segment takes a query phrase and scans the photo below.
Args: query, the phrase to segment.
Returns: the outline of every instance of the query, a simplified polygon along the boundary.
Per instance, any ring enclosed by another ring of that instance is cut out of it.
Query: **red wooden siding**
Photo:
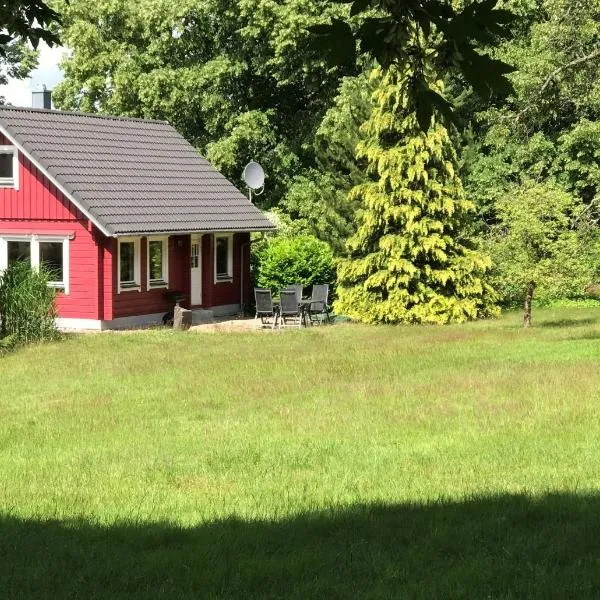
[[[104,238],[101,249],[102,277],[99,280],[102,290],[102,306],[101,319],[106,320],[112,320],[113,316],[113,297],[115,289],[116,279],[116,275],[113,275],[113,271],[116,267],[117,247],[117,241],[113,238]]]
[[[22,220],[79,221],[87,224],[87,219],[26,157],[19,153],[19,190],[8,188],[0,188],[0,220]],[[4,138],[0,135],[0,144],[10,144]]]
[[[113,308],[113,318],[125,317],[165,312],[173,309],[173,304],[167,299],[165,288],[153,289],[148,289],[147,272],[147,237],[142,237],[140,244],[140,265],[141,287],[140,291],[135,290],[118,292],[118,272],[116,243],[114,253],[112,304]],[[189,300],[190,272],[189,267],[190,235],[169,236],[168,245],[169,269],[169,290],[177,290],[183,292]],[[188,305],[185,300],[183,305]]]
[[[237,234],[233,236],[233,265],[232,263],[233,278],[231,282],[214,283],[214,235],[206,236],[210,238],[211,246],[211,259],[210,264],[205,267],[210,275],[210,280],[213,287],[212,302],[212,306],[231,305],[240,303],[240,287],[241,281],[240,277],[241,269],[241,247],[243,243],[247,242],[249,238],[248,234]],[[245,278],[247,278],[248,271],[246,269]]]
[[[113,291],[112,296],[113,318],[167,312],[173,308],[172,303],[166,298],[164,289],[147,289],[147,237],[142,237],[140,245],[140,261],[141,287],[140,291],[135,290],[118,292],[118,269],[116,260],[117,254],[116,242],[113,250],[112,285]],[[233,282],[214,283],[214,236],[210,234],[202,235],[202,308],[209,309],[218,306],[240,304],[240,257],[241,245],[249,240],[249,234],[234,234],[233,245]],[[190,307],[190,235],[185,235],[169,236],[169,289],[181,291],[185,296],[182,306]],[[245,289],[249,284],[248,251],[246,246],[245,259]],[[245,301],[250,297],[246,292]]]
[[[19,152],[19,190],[0,188],[0,233],[72,235],[69,247],[70,259],[69,279],[70,289],[69,295],[59,294],[57,302],[57,309],[60,317],[72,318],[99,319],[98,275],[99,269],[98,251],[94,237],[97,233],[80,211],[25,157]],[[0,135],[0,143],[6,144],[10,143]]]

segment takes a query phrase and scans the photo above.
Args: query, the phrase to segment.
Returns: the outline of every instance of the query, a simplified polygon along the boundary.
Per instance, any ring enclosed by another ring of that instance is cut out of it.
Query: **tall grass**
[[[13,343],[25,343],[57,338],[57,331],[55,321],[56,316],[55,301],[56,291],[47,285],[52,277],[51,273],[42,266],[37,271],[24,261],[16,261],[7,268],[0,276],[0,339],[9,339]]]
[[[600,368],[600,309],[539,309],[532,328],[524,331],[520,311],[495,320],[439,327],[337,325],[282,332],[188,333],[160,329],[122,334],[69,336],[64,343],[33,344],[0,360],[0,598],[10,600],[447,600],[600,600]]]

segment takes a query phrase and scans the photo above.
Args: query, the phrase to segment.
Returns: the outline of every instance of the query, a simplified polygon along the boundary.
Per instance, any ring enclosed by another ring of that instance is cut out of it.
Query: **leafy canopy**
[[[600,237],[595,228],[590,228],[587,222],[583,204],[577,197],[564,191],[555,181],[548,180],[543,182],[528,181],[515,188],[497,201],[498,222],[490,229],[488,236],[488,248],[494,263],[492,281],[506,305],[522,304],[529,281],[535,283],[537,297],[542,302],[563,298],[583,296],[585,287],[600,274]]]
[[[464,154],[464,181],[468,195],[475,201],[485,223],[492,226],[496,218],[495,204],[518,186],[528,187],[530,181],[552,180],[559,183],[562,189],[580,199],[588,209],[589,215],[597,222],[600,218],[600,175],[597,164],[600,156],[600,70],[600,1],[542,0],[538,2],[525,2],[523,29],[515,38],[496,50],[500,58],[515,65],[518,69],[511,77],[516,91],[505,104],[474,107],[469,101],[465,106],[474,112],[463,117],[472,121],[472,137],[468,140]]]
[[[354,231],[354,215],[358,207],[356,201],[347,193],[354,186],[367,180],[365,160],[356,161],[355,150],[362,137],[360,129],[371,113],[373,87],[367,75],[363,73],[356,77],[347,77],[342,80],[338,94],[325,114],[316,132],[313,142],[315,165],[293,178],[286,194],[279,206],[306,231],[329,243],[337,255],[344,253],[345,241]]]
[[[65,79],[55,91],[55,102],[61,108],[168,120],[230,179],[242,187],[241,174],[244,165],[251,159],[261,162],[267,175],[265,194],[259,200],[265,207],[276,206],[285,194],[293,177],[315,164],[313,143],[316,130],[336,94],[340,78],[355,72],[345,67],[330,67],[312,44],[307,28],[327,16],[341,15],[345,7],[320,0],[289,0],[283,3],[269,0],[124,0],[79,0],[70,4],[60,3],[63,22],[62,37],[74,54],[63,63]]]

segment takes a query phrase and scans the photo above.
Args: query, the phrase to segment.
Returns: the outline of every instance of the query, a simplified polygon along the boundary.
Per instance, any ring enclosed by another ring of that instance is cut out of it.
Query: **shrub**
[[[300,283],[306,286],[322,283],[333,283],[335,279],[334,257],[331,249],[327,243],[309,235],[301,235],[293,237],[280,236],[269,239],[262,245],[255,249],[256,282],[259,287],[268,288],[277,291],[288,284]]]
[[[8,267],[0,277],[0,316],[2,320],[0,328],[0,338],[9,337],[13,343],[29,342],[50,339],[54,339],[57,335],[55,320],[56,315],[55,306],[55,290],[47,286],[52,274],[42,267],[38,270],[32,269],[28,263],[17,261]]]

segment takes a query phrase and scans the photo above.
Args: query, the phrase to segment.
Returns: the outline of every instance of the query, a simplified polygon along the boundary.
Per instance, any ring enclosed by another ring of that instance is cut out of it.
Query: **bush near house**
[[[324,283],[333,283],[335,279],[335,262],[333,252],[328,244],[310,235],[300,235],[292,237],[280,236],[271,238],[255,250],[256,282],[259,287],[268,288],[277,291],[289,284],[300,283],[306,286]]]
[[[55,304],[56,291],[47,284],[52,279],[51,272],[42,266],[38,270],[32,269],[28,263],[17,261],[9,266],[0,277],[0,315],[1,319],[0,332],[1,347],[6,348],[12,347],[14,344],[53,339],[58,335],[55,322],[56,315]]]

